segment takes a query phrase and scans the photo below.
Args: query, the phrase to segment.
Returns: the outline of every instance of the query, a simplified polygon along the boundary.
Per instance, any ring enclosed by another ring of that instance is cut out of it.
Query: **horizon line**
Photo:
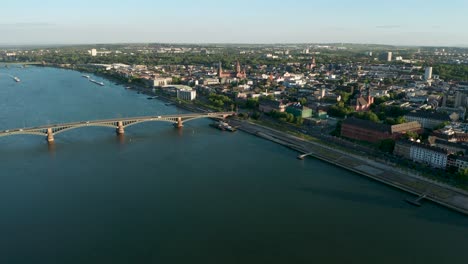
[[[346,42],[342,42],[336,41],[338,42],[274,42],[270,43],[264,42],[257,42],[253,43],[245,42],[100,42],[102,43],[97,42],[93,43],[89,42],[83,43],[19,43],[16,44],[12,43],[0,43],[0,47],[15,47],[38,46],[77,46],[100,45],[126,45],[149,44],[178,45],[255,45],[259,46],[274,45],[341,45],[356,45],[381,46],[404,47],[439,47],[462,48],[468,48],[468,44],[452,44],[446,45],[416,44],[396,44],[374,43]]]

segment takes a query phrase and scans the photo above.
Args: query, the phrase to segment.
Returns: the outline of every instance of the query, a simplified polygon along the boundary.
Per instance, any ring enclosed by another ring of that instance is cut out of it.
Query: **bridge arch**
[[[146,120],[138,121],[131,123],[128,124],[123,126],[125,128],[133,126],[138,124],[150,122],[162,122],[171,123],[173,124],[178,122],[174,120],[160,119],[154,119],[152,120]]]
[[[219,116],[213,115],[211,116],[204,116],[194,117],[188,118],[182,121],[182,122],[186,122],[198,119],[209,118],[224,119],[224,117],[223,116]]]
[[[54,131],[53,134],[56,135],[72,130],[81,128],[86,127],[103,127],[112,128],[116,128],[117,126],[110,124],[88,123],[90,124],[85,124],[77,126],[72,126],[68,127],[58,130]]]

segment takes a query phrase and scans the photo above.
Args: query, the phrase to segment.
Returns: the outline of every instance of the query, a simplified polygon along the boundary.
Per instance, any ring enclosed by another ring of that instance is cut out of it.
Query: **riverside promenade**
[[[468,193],[462,190],[437,182],[431,180],[383,163],[372,160],[367,157],[353,154],[325,145],[325,144],[306,140],[271,128],[259,125],[251,122],[238,120],[231,120],[230,123],[236,126],[243,131],[266,139],[288,147],[301,153],[327,162],[370,178],[415,195],[414,199],[421,197],[466,215],[468,215]]]

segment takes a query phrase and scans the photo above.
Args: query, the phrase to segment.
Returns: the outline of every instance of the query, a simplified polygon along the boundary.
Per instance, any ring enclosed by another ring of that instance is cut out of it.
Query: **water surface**
[[[181,132],[166,123],[146,123],[127,128],[125,137],[117,137],[114,130],[107,128],[81,128],[57,135],[53,146],[48,146],[44,138],[36,136],[20,136],[0,138],[0,263],[468,263],[468,219],[464,216],[427,202],[419,209],[402,202],[409,195],[314,159],[297,160],[295,152],[270,142],[240,132],[228,133],[210,128],[208,119],[188,122]],[[0,130],[54,123],[132,116],[174,114],[182,111],[157,100],[152,100],[97,76],[92,78],[105,83],[103,87],[91,83],[78,72],[59,69],[34,67],[5,69],[0,66]],[[16,84],[5,72],[19,77],[22,81]]]

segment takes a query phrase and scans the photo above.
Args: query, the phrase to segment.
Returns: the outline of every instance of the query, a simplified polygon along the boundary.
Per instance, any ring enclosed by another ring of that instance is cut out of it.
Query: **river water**
[[[0,263],[294,263],[468,263],[468,218],[464,216],[428,202],[418,209],[402,201],[410,195],[313,159],[297,160],[295,152],[270,142],[241,132],[233,133],[222,132],[209,127],[210,120],[196,120],[185,124],[184,130],[178,130],[166,123],[146,123],[127,128],[125,137],[117,137],[113,128],[82,128],[56,135],[54,146],[48,146],[44,138],[36,136],[19,136],[0,138]],[[78,72],[60,69],[35,67],[21,68],[0,66],[0,130],[56,123],[131,116],[175,114],[183,111],[157,100],[147,100],[145,96],[96,76],[91,77],[106,84],[102,86],[91,83]],[[20,78],[22,82],[16,83],[7,73]]]

